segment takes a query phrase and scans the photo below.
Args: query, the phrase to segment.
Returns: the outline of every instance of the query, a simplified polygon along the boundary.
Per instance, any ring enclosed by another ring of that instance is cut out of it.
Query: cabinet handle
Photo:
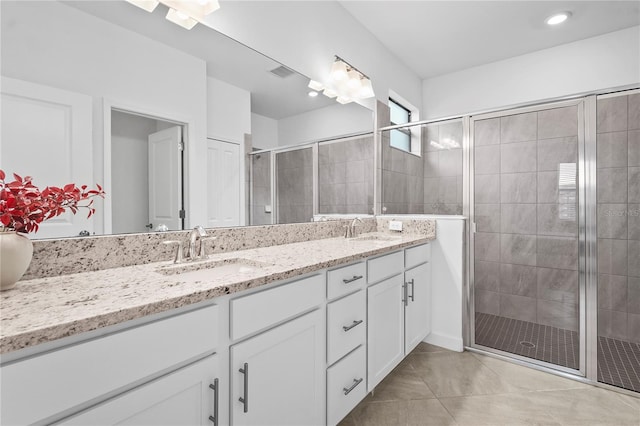
[[[410,297],[412,302],[414,301],[414,297],[415,289],[414,284],[414,280],[413,278],[406,284],[411,285],[411,295],[407,297]]]
[[[402,301],[405,307],[406,306],[408,305],[408,287],[406,282],[404,282],[402,287],[403,293],[403,297]]]
[[[363,320],[356,320],[358,321],[353,321],[353,323],[351,325],[347,326],[343,326],[343,330],[346,332],[352,329],[363,322]]]
[[[359,378],[361,379],[354,379],[353,384],[348,388],[343,388],[343,391],[344,395],[347,395],[357,387],[363,380],[363,378]]]
[[[343,279],[343,283],[345,284],[349,284],[350,283],[358,280],[363,278],[363,276],[361,275],[354,275],[352,278],[348,279]]]
[[[214,378],[214,383],[209,385],[209,389],[210,388],[214,390],[214,411],[213,416],[209,416],[209,420],[213,423],[214,426],[218,426],[218,419],[219,405],[218,407],[219,399],[219,382],[218,378]]]
[[[243,397],[240,397],[239,400],[243,404],[244,408],[244,413],[248,413],[248,373],[249,375],[248,367],[248,363],[244,363],[244,368],[240,368],[238,371],[244,375],[244,386]]]

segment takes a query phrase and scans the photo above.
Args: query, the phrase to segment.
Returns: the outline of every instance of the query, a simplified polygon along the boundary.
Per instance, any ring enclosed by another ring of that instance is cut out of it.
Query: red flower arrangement
[[[44,221],[60,215],[68,209],[75,215],[79,208],[88,208],[88,218],[96,212],[92,206],[93,200],[84,205],[78,204],[82,201],[98,196],[104,198],[105,193],[100,185],[96,185],[98,189],[88,189],[85,184],[79,188],[73,183],[66,185],[62,188],[54,187],[47,187],[42,191],[32,183],[32,176],[23,177],[13,173],[14,181],[5,183],[5,173],[0,168],[0,228],[10,229],[20,232],[37,232],[40,223]]]

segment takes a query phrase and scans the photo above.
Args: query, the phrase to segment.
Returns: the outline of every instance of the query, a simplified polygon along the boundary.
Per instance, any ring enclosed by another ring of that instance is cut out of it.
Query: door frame
[[[190,117],[166,111],[158,111],[139,105],[134,105],[116,100],[103,98],[102,106],[103,124],[103,143],[101,147],[103,154],[102,164],[95,163],[94,167],[96,171],[102,168],[103,172],[103,188],[107,195],[103,200],[104,206],[103,211],[103,234],[108,235],[112,234],[112,203],[109,195],[112,188],[112,175],[111,171],[112,153],[112,139],[111,124],[112,110],[124,113],[173,123],[182,127],[183,142],[182,163],[182,196],[181,207],[189,206],[189,173],[190,169],[188,160],[189,154],[190,136],[195,126],[195,121]],[[183,221],[183,229],[187,228],[190,222],[187,215]],[[98,177],[96,172],[94,178]]]
[[[596,297],[595,281],[587,279],[587,254],[589,254],[589,264],[593,263],[593,233],[591,229],[587,236],[587,201],[595,203],[595,176],[587,175],[586,164],[595,166],[595,142],[589,151],[589,158],[586,157],[585,140],[587,124],[594,121],[594,117],[590,114],[586,117],[587,103],[585,96],[579,98],[542,103],[473,115],[469,115],[468,128],[465,132],[467,137],[465,161],[469,164],[468,181],[468,212],[469,216],[468,259],[467,319],[463,322],[468,324],[468,339],[466,346],[524,362],[555,370],[576,377],[587,378],[587,362],[590,363],[589,373],[593,363],[592,356],[596,351],[597,347],[591,336],[597,329],[590,329],[587,336],[587,292],[591,298],[595,288]],[[577,370],[526,357],[476,344],[475,340],[474,269],[475,219],[475,196],[474,192],[475,182],[474,136],[473,127],[475,121],[486,119],[564,107],[578,106],[578,211],[578,262],[579,284],[579,366]],[[595,140],[595,132],[589,132],[589,137]],[[590,318],[589,325],[595,324],[595,313],[594,318]],[[589,356],[587,360],[587,345],[589,341]],[[587,192],[591,198],[587,200]]]

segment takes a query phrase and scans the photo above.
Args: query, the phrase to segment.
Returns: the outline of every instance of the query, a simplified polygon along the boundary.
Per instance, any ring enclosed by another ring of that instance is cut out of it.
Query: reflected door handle
[[[148,223],[150,224],[145,225],[146,228],[151,229],[153,228],[153,223]]]

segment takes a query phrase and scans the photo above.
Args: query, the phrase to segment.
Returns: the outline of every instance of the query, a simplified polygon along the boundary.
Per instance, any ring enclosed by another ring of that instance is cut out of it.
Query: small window
[[[390,117],[391,125],[396,125],[409,123],[411,120],[411,111],[389,97]],[[409,129],[395,129],[390,131],[390,146],[409,152],[411,152],[411,134]]]

